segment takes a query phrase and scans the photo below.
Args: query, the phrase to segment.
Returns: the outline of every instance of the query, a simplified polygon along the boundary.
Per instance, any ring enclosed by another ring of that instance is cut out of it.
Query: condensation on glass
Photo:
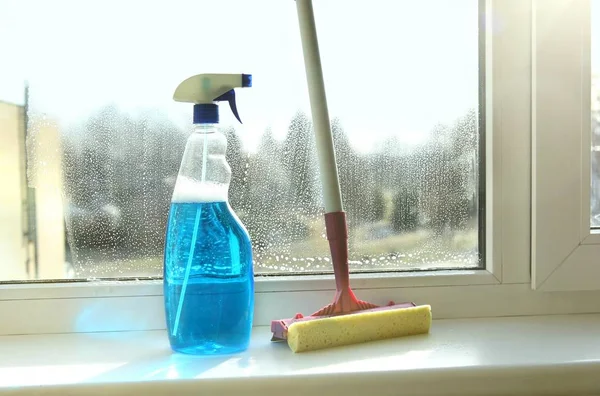
[[[591,100],[592,106],[592,118],[591,122],[592,128],[592,139],[591,164],[592,168],[591,193],[591,224],[592,228],[600,229],[600,50],[598,46],[600,43],[600,4],[598,0],[594,0],[591,4],[592,16],[591,14],[592,21],[591,25],[592,29],[592,38],[591,42],[592,54],[592,96]]]
[[[254,87],[237,98],[243,126],[221,111],[223,131],[228,137],[228,160],[233,170],[229,201],[251,234],[256,273],[266,275],[331,271],[322,213],[322,201],[295,5],[277,0],[242,1],[175,1],[164,4],[141,2],[22,1],[0,3],[0,37],[11,37],[11,44],[0,49],[3,58],[15,61],[0,70],[0,82],[13,89],[0,93],[0,100],[16,103],[7,123],[0,116],[0,138],[12,134],[9,141],[22,151],[12,168],[0,169],[3,186],[14,193],[10,226],[0,225],[4,246],[10,241],[17,268],[0,272],[0,280],[160,276],[162,269],[164,235],[170,199],[184,146],[191,129],[191,107],[170,100],[177,81],[200,72],[245,72],[254,74]],[[314,2],[342,192],[349,222],[352,271],[383,271],[481,267],[481,166],[480,73],[478,0],[384,0],[369,3],[334,1]],[[25,80],[30,85],[27,99],[22,93]],[[226,27],[219,15],[228,15]],[[215,15],[198,20],[197,15]]]

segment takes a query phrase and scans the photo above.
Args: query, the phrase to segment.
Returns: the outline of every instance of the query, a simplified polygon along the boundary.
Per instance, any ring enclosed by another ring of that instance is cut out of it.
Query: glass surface
[[[598,0],[594,0],[591,4],[592,14],[592,36],[591,40],[592,56],[592,142],[591,163],[592,169],[591,192],[591,226],[596,229],[600,229],[600,47],[600,8],[600,4]]]
[[[295,3],[278,0],[177,0],[169,2],[4,0],[0,2],[0,140],[0,238],[2,261],[0,280],[161,276],[165,233],[172,191],[186,140],[191,131],[192,106],[171,100],[176,86],[188,76],[205,72],[241,72],[254,74],[253,87],[238,90],[238,108],[243,124],[239,125],[225,104],[221,106],[221,125],[228,137],[228,160],[233,171],[229,202],[248,230],[253,244],[255,274],[282,274],[331,271],[322,213],[322,200]],[[353,272],[481,267],[482,195],[480,95],[482,90],[478,0],[382,0],[369,2],[331,0],[315,2],[315,12],[344,203],[350,226],[350,265]]]

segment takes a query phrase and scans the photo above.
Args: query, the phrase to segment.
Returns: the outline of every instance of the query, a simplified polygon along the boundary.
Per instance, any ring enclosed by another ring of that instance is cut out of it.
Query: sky
[[[297,17],[294,0],[181,0],[159,1],[120,0],[0,0],[0,100],[22,103],[24,81],[29,81],[32,111],[56,120],[62,128],[80,122],[104,105],[115,104],[122,110],[136,114],[150,108],[184,127],[191,121],[191,105],[173,102],[172,95],[177,85],[186,78],[199,73],[240,72],[253,74],[253,88],[238,90],[238,108],[244,124],[237,127],[247,149],[254,150],[264,130],[270,126],[277,138],[282,139],[295,112],[301,110],[310,113]],[[392,136],[409,145],[424,141],[435,124],[450,123],[478,105],[478,0],[314,0],[314,5],[330,115],[339,118],[354,147],[367,152],[378,143]],[[237,124],[225,104],[220,112],[223,124]]]

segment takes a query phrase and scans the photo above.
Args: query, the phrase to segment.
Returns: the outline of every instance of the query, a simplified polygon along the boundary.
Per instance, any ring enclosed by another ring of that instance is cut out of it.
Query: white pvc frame
[[[591,51],[590,0],[535,0],[533,10],[533,43],[534,51],[532,72],[533,100],[532,128],[533,132],[532,258],[533,270],[532,285],[537,291],[600,290],[600,234],[592,232],[590,224],[591,136]]]

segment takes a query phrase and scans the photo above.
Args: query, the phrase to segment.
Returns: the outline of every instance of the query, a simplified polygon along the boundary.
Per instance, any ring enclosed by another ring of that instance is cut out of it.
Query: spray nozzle
[[[176,89],[173,97],[175,101],[194,103],[194,123],[213,123],[218,122],[218,111],[214,102],[227,101],[236,119],[241,123],[241,120],[237,108],[234,88],[252,86],[252,75],[248,74],[200,74],[191,77],[182,82]]]

